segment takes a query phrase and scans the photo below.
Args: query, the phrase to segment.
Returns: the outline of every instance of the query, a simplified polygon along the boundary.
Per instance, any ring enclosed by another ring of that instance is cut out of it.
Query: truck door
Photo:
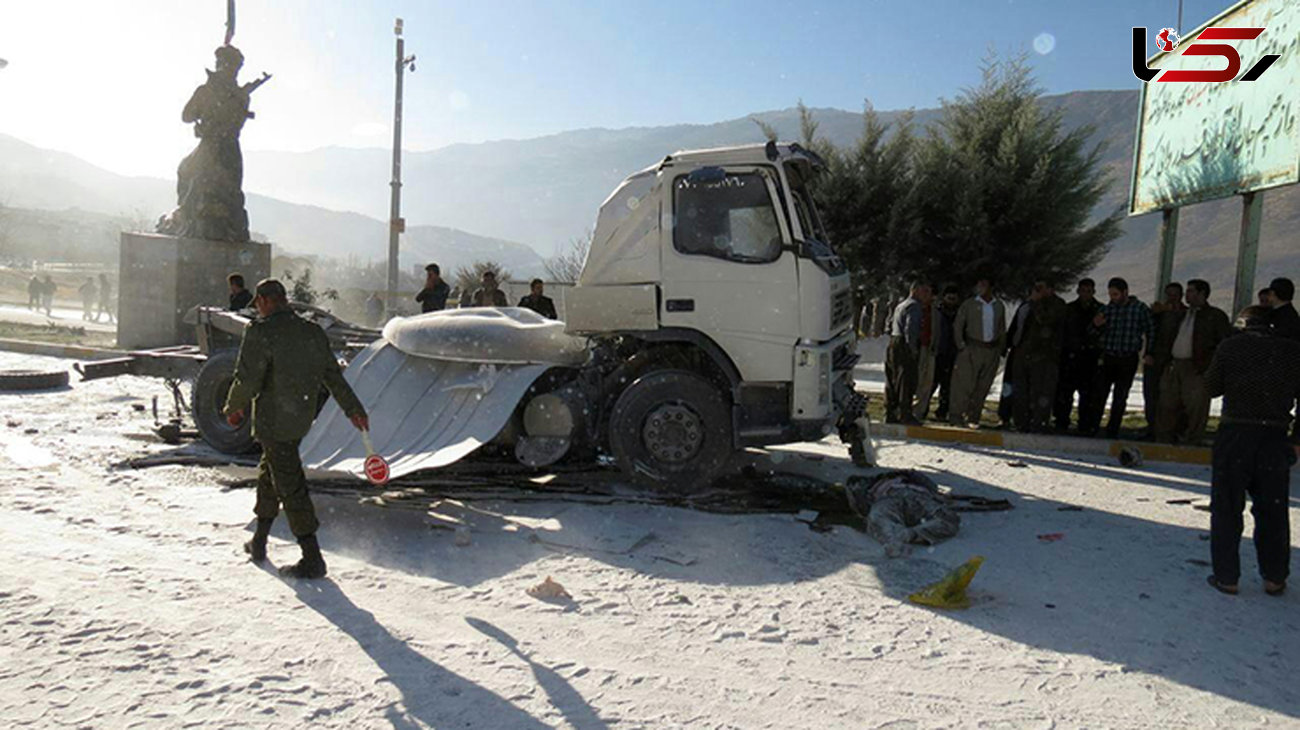
[[[722,168],[699,168],[673,178],[670,225],[665,225],[662,269],[661,326],[691,328],[711,337],[728,353],[747,382],[790,381],[793,370],[793,348],[799,337],[799,294],[795,253],[790,248],[790,229],[777,194],[779,180],[775,168],[766,165]]]

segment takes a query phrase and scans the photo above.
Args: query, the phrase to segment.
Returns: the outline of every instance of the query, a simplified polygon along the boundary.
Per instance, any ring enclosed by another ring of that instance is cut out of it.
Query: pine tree
[[[1101,144],[1087,150],[1091,127],[1063,132],[1061,113],[1044,109],[1039,101],[1040,93],[1022,56],[1008,60],[986,60],[982,83],[943,105],[943,116],[920,146],[916,161],[916,182],[909,200],[919,213],[919,227],[901,268],[933,280],[954,278],[964,285],[981,276],[991,276],[1000,291],[1018,295],[1040,278],[1059,288],[1091,270],[1105,254],[1109,243],[1120,235],[1121,210],[1096,220],[1092,214],[1109,181],[1099,163]]]

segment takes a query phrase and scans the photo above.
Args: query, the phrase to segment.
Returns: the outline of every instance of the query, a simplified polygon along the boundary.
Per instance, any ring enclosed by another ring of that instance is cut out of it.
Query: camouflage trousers
[[[259,519],[268,520],[276,518],[282,506],[294,537],[302,537],[314,534],[320,526],[307,489],[306,480],[299,454],[299,440],[283,442],[261,441],[262,455],[258,468],[258,477],[256,501],[254,512]]]
[[[960,515],[949,507],[946,500],[941,497],[924,493],[916,489],[905,489],[872,502],[866,522],[867,533],[884,546],[888,555],[895,556],[906,552],[905,544],[933,545],[957,535],[960,525]]]

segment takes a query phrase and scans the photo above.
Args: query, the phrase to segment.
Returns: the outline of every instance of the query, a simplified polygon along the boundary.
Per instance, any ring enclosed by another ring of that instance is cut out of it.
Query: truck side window
[[[680,253],[709,256],[745,263],[768,263],[780,257],[783,243],[778,221],[765,178],[757,172],[727,173],[723,179],[709,182],[692,182],[685,176],[678,177],[674,184],[674,201],[675,223],[673,229],[674,246]]]

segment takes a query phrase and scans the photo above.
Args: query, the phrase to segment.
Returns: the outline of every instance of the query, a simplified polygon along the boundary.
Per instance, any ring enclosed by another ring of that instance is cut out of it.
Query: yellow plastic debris
[[[970,606],[970,601],[966,593],[966,589],[984,561],[984,556],[974,556],[938,581],[909,596],[909,600],[915,603],[936,608],[955,609],[963,609]]]

